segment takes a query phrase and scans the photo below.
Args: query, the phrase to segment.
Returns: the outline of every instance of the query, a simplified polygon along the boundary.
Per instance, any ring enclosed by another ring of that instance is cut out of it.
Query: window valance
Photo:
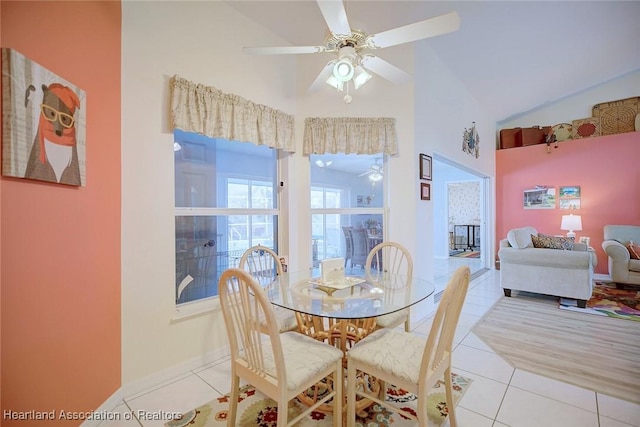
[[[257,145],[264,145],[290,152],[295,152],[295,121],[293,116],[267,106],[254,103],[234,94],[226,94],[213,87],[197,84],[177,76],[173,76],[170,81],[170,124],[172,128],[201,134],[211,137],[253,143]]]
[[[381,153],[389,155],[396,155],[398,150],[395,126],[395,118],[340,118],[306,118],[305,121],[303,154],[307,155],[311,154],[338,153],[372,154]]]

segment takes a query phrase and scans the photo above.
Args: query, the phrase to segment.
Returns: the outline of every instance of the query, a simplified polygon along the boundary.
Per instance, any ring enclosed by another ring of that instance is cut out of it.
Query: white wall
[[[495,177],[495,129],[496,119],[487,115],[481,105],[475,100],[461,83],[448,69],[429,47],[427,42],[420,42],[415,44],[417,55],[424,59],[416,69],[416,75],[421,77],[416,79],[415,88],[416,93],[415,128],[416,143],[414,155],[417,159],[418,153],[435,154],[482,176]],[[443,181],[434,174],[433,184],[441,183],[433,189],[431,202],[418,202],[416,217],[416,229],[419,243],[416,254],[419,259],[417,273],[425,277],[433,274],[435,253],[434,241],[446,242],[447,222],[442,220],[443,213],[438,210],[446,209],[446,205],[440,203],[433,197],[445,197],[446,192]],[[480,153],[478,158],[462,151],[462,143],[464,130],[471,127],[474,121],[479,136]],[[492,213],[495,209],[495,190],[491,189],[487,195],[489,208]],[[493,218],[491,214],[491,222],[485,225],[489,236],[495,236]],[[417,173],[413,180],[417,181]]]
[[[197,366],[204,362],[205,355],[226,350],[226,337],[220,312],[216,312],[173,323],[175,289],[173,136],[168,126],[168,80],[174,73],[195,82],[213,86],[226,93],[233,93],[260,104],[265,104],[291,114],[295,113],[295,60],[291,58],[262,58],[258,67],[240,48],[244,45],[255,44],[255,40],[276,46],[285,42],[256,26],[223,2],[150,2],[124,1],[122,5],[122,296],[122,382],[125,387],[153,375],[159,380],[177,374],[170,369],[177,365],[191,363]]]
[[[516,127],[551,126],[561,123],[570,123],[574,120],[592,117],[592,109],[595,104],[618,100],[640,95],[640,70],[638,70],[579,93],[548,105],[542,106],[534,110],[499,123],[499,129],[507,129]]]

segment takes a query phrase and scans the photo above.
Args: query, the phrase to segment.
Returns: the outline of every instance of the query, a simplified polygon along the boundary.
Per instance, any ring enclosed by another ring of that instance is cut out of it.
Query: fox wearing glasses
[[[25,174],[25,178],[35,179],[72,185],[81,186],[81,181],[76,142],[76,131],[74,113],[80,106],[80,101],[75,92],[68,87],[54,82],[48,86],[42,84],[43,96],[40,111],[37,133],[30,154]]]

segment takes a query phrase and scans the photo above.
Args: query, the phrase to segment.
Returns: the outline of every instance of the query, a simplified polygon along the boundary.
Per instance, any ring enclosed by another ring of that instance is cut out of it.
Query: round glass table
[[[376,318],[382,316],[409,316],[408,309],[432,295],[435,289],[434,283],[415,277],[408,277],[400,274],[372,272],[368,275],[349,275],[329,283],[323,282],[321,278],[313,275],[308,271],[285,273],[276,280],[265,287],[266,294],[273,305],[294,311],[300,332],[341,349],[345,355],[343,362],[346,369],[346,353],[352,345],[365,337],[377,328]],[[332,384],[324,383],[298,396],[300,400],[309,405],[313,404]],[[374,378],[358,378],[359,386],[367,388],[371,391],[380,393],[381,384]],[[358,412],[372,403],[371,402],[363,398],[356,403]],[[317,409],[327,412],[331,411],[331,405],[324,405]]]

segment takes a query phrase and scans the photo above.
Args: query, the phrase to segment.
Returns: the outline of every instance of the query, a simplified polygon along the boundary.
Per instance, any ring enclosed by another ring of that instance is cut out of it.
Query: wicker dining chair
[[[271,284],[283,275],[283,267],[279,257],[276,252],[266,246],[256,245],[246,250],[241,257],[238,267],[249,272],[263,288]],[[298,326],[295,314],[293,311],[279,307],[274,307],[279,330],[282,332],[296,330]]]
[[[356,395],[368,398],[393,411],[418,422],[419,427],[427,427],[427,401],[428,391],[440,380],[444,380],[449,422],[451,427],[456,427],[455,406],[452,387],[451,372],[452,345],[455,331],[470,281],[470,270],[468,266],[464,266],[455,271],[446,288],[439,303],[428,338],[396,329],[385,328],[377,330],[353,346],[347,353],[347,425],[353,425],[356,416],[355,411]],[[386,390],[386,383],[392,384],[417,396],[417,405],[415,414],[380,399],[380,394],[368,392],[359,387],[356,378],[357,371],[382,381],[382,391]]]
[[[342,391],[344,379],[344,374],[342,364],[343,354],[341,350],[296,332],[280,332],[277,327],[275,312],[262,287],[247,271],[237,268],[230,268],[223,273],[219,280],[219,289],[220,301],[231,350],[232,383],[227,426],[236,427],[236,423],[240,378],[252,385],[258,390],[278,403],[277,427],[282,427],[294,425],[321,405],[333,401],[333,414],[341,414],[343,405]],[[288,411],[289,401],[312,387],[317,386],[322,380],[330,391],[312,405],[290,421]],[[341,416],[334,416],[333,427],[342,426]],[[262,319],[266,319],[266,333],[264,329]]]
[[[413,263],[412,258],[408,250],[398,243],[388,241],[377,244],[369,253],[365,265],[365,276],[371,277],[377,274],[385,274],[389,273],[402,276],[405,281],[410,281],[413,274]],[[378,327],[387,328],[394,328],[404,323],[406,332],[410,332],[410,312],[408,307],[399,311],[378,317],[376,320]],[[405,287],[410,287],[410,282],[404,283]]]

